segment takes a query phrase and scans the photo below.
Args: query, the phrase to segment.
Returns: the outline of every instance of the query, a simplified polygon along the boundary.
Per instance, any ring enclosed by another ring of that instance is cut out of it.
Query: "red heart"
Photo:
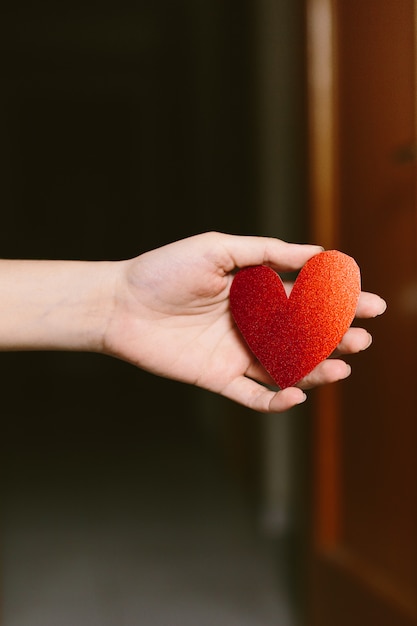
[[[360,292],[360,271],[354,259],[336,250],[321,252],[309,260],[300,272],[288,298],[282,280],[271,268],[263,265],[245,268],[239,271],[234,278],[230,293],[230,308],[235,321],[248,346],[278,386],[282,389],[293,385],[299,381],[332,353],[351,324],[354,317]]]

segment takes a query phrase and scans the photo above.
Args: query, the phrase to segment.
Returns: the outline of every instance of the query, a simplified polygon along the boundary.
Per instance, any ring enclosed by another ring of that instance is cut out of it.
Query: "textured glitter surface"
[[[332,353],[353,321],[360,292],[360,271],[354,259],[336,250],[329,250],[312,257],[301,270],[288,299],[281,278],[268,266],[259,266],[244,268],[237,273],[233,281],[230,293],[230,308],[236,324],[249,347],[280,388],[286,388],[297,383]]]

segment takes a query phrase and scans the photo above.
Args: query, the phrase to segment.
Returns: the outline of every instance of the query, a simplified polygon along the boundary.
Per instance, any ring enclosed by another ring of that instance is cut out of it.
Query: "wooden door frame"
[[[333,0],[306,0],[307,73],[308,81],[308,157],[309,167],[310,229],[312,241],[330,249],[339,247],[338,219],[339,213],[337,147],[338,149],[337,88],[336,43],[335,8]],[[336,448],[338,426],[339,402],[337,385],[316,390],[315,395],[313,439],[313,450],[324,449],[328,452],[325,457],[317,457],[312,459],[314,470],[317,474],[314,482],[318,490],[313,495],[314,506],[313,515],[312,544],[317,547],[329,546],[337,540],[339,526],[337,506],[329,506],[329,502],[335,504],[338,492],[338,452]]]
[[[335,20],[335,8],[333,0],[306,0],[306,18],[308,98],[308,145],[309,167],[310,215],[310,231],[313,239],[328,249],[337,246],[338,238],[338,181],[337,152],[337,67],[335,62],[337,42]]]

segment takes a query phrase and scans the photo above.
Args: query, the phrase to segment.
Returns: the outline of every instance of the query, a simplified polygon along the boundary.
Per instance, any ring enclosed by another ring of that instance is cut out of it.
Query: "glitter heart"
[[[263,265],[245,268],[239,271],[234,278],[230,293],[230,306],[233,317],[248,346],[278,386],[282,389],[296,384],[334,351],[353,321],[361,288],[360,271],[354,259],[336,250],[321,252],[309,260],[301,270],[288,297],[281,279],[271,268]]]

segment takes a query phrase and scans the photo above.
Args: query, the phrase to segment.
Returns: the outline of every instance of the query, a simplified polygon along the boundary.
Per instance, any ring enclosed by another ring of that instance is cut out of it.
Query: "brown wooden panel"
[[[344,517],[343,526],[343,544],[382,570],[406,593],[412,595],[417,577],[417,456],[415,452],[417,440],[416,413],[410,393],[398,392],[413,389],[417,370],[416,313],[407,306],[405,294],[417,284],[416,251],[415,160],[405,158],[406,147],[414,143],[415,129],[414,44],[414,5],[412,1],[369,3],[353,0],[348,3],[339,2],[339,56],[341,81],[339,105],[341,174],[340,179],[341,245],[357,258],[362,268],[365,287],[379,291],[389,302],[388,312],[373,327],[375,339],[371,352],[355,362],[355,375],[343,388],[342,468]]]
[[[358,623],[392,626],[417,624],[417,423],[413,391],[417,374],[417,224],[416,193],[415,4],[412,0],[365,2],[358,0],[309,0],[310,52],[321,48],[320,29],[332,46],[324,73],[331,76],[325,90],[316,88],[321,79],[310,71],[310,112],[320,106],[320,97],[330,117],[324,147],[314,148],[320,141],[318,116],[310,114],[312,149],[312,199],[314,238],[327,237],[325,245],[339,247],[356,258],[362,269],[364,289],[382,293],[390,308],[382,318],[365,323],[374,336],[374,345],[363,355],[352,357],[353,376],[335,389],[319,391],[315,413],[313,513],[314,527],[311,585],[312,610],[309,623],[322,626]],[[323,198],[333,229],[329,234],[329,224],[319,204]],[[312,29],[314,10],[321,15],[321,27]],[[329,191],[334,204],[329,208]],[[323,179],[327,186],[323,194]]]

